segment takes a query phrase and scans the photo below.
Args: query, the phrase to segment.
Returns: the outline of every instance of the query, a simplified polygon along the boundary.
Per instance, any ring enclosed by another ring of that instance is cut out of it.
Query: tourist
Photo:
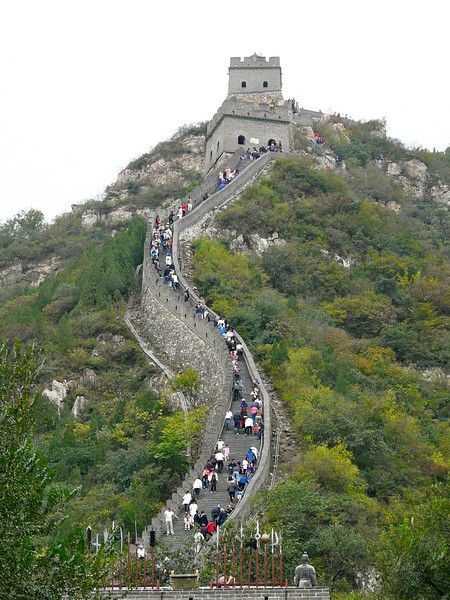
[[[166,524],[166,534],[167,536],[172,535],[174,535],[173,526],[173,518],[179,519],[175,513],[172,509],[169,508],[164,511],[165,522]]]
[[[235,499],[236,483],[234,478],[230,478],[228,481],[227,490],[230,498],[230,502],[233,502]]]
[[[218,476],[216,472],[214,471],[212,471],[209,476],[208,478],[210,485],[210,489],[211,493],[213,493],[217,492],[217,486]]]
[[[204,490],[208,489],[209,481],[210,470],[209,469],[205,467],[205,468],[202,473],[202,478],[203,488]]]
[[[205,542],[205,538],[201,531],[197,531],[194,536],[195,545],[194,548],[196,555],[200,552],[202,546]]]
[[[215,522],[218,517],[220,513],[221,507],[220,505],[217,505],[217,507],[214,507],[211,511],[211,518],[212,522]]]
[[[240,425],[241,416],[240,412],[235,412],[233,415],[234,426],[234,430],[235,434],[239,435],[239,431]]]
[[[193,483],[193,489],[194,495],[197,499],[199,497],[202,487],[202,481],[198,476]]]
[[[223,471],[224,461],[224,455],[221,449],[215,454],[215,458],[217,462],[217,468],[219,473],[221,473]]]
[[[227,431],[230,431],[231,429],[231,422],[233,418],[233,414],[231,410],[229,410],[226,412],[225,419],[225,427]]]
[[[186,531],[190,531],[191,527],[193,526],[194,522],[193,516],[189,513],[186,513],[184,519],[184,530]]]
[[[192,496],[190,492],[188,491],[187,490],[185,494],[184,494],[182,502],[185,513],[186,513],[189,511],[189,507],[192,500]]]
[[[228,445],[226,443],[223,448],[224,459],[226,463],[229,459],[230,450]]]
[[[198,510],[198,506],[195,499],[194,498],[189,506],[189,513],[193,520],[194,515],[196,514]]]
[[[248,415],[245,419],[244,425],[245,429],[245,434],[247,435],[251,435],[253,428],[253,418],[249,416]]]
[[[186,288],[184,292],[184,301],[186,302],[188,301],[190,297],[190,293],[188,288]]]
[[[145,557],[146,556],[146,552],[144,546],[141,544],[140,544],[137,549],[137,556],[139,560],[143,560]]]

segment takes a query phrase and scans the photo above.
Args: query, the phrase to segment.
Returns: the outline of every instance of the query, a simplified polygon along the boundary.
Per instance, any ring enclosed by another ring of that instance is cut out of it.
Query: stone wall
[[[319,587],[307,589],[302,589],[291,587],[282,587],[266,588],[262,587],[254,588],[237,588],[216,589],[203,588],[188,590],[173,590],[169,589],[151,590],[138,589],[129,591],[125,597],[130,600],[139,600],[143,599],[154,600],[233,600],[237,599],[242,600],[330,600],[330,593],[328,588]],[[111,598],[120,598],[123,591],[116,590],[105,592],[105,598],[109,593]]]
[[[195,209],[181,220],[175,221],[173,233],[173,254],[181,289],[176,293],[169,286],[164,284],[151,263],[148,251],[155,214],[151,216],[145,245],[142,284],[141,309],[146,325],[146,334],[158,348],[165,361],[178,370],[193,368],[199,372],[202,382],[201,394],[205,404],[209,406],[208,425],[202,437],[202,449],[194,466],[166,504],[178,513],[184,490],[189,488],[211,454],[222,430],[224,415],[231,403],[233,376],[226,345],[222,336],[206,322],[196,317],[189,303],[184,303],[182,287],[189,287],[183,276],[178,255],[180,232],[193,225],[206,214],[230,199],[255,180],[270,160],[277,156],[268,153],[256,161],[248,162],[240,175],[222,190],[201,201],[205,189],[210,189],[217,181],[216,175],[210,177],[191,195]],[[265,438],[260,457],[260,467],[251,481],[242,501],[233,513],[233,517],[246,511],[247,500],[264,482],[270,470],[270,443],[271,435],[270,412],[270,400],[265,388],[261,386],[265,417]],[[261,379],[248,349],[243,341],[246,363],[252,377]],[[164,507],[152,521],[151,527],[160,534],[164,524]],[[230,163],[238,162],[240,157],[234,156]]]

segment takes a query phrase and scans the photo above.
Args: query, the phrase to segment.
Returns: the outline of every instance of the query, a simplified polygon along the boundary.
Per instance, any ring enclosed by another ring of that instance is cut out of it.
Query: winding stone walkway
[[[260,450],[257,470],[247,487],[244,495],[230,517],[242,516],[249,509],[247,499],[257,491],[266,481],[270,470],[271,420],[270,399],[244,340],[240,339],[244,349],[244,358],[240,362],[241,375],[244,381],[244,397],[249,401],[252,379],[261,381],[260,387],[265,430],[261,447],[255,437],[223,431],[225,412],[230,408],[233,379],[232,369],[224,339],[213,325],[195,316],[193,307],[199,298],[191,291],[191,301],[184,303],[183,298],[183,288],[189,287],[180,268],[179,238],[181,234],[203,218],[207,213],[220,207],[257,179],[266,165],[277,156],[268,154],[246,165],[241,174],[222,190],[211,194],[207,200],[201,200],[206,189],[212,189],[217,179],[216,173],[190,195],[195,208],[182,219],[175,222],[173,230],[173,257],[181,288],[175,291],[159,277],[150,260],[149,247],[155,214],[151,218],[145,246],[142,286],[142,320],[146,327],[146,333],[161,353],[169,358],[169,362],[179,370],[193,368],[199,371],[207,404],[210,408],[198,460],[166,505],[143,533],[143,542],[147,542],[150,529],[155,529],[159,535],[164,534],[165,526],[163,512],[166,507],[171,507],[180,518],[174,522],[175,535],[168,538],[176,547],[193,533],[184,531],[181,502],[183,493],[187,490],[192,490],[192,482],[202,471],[215,446],[218,439],[222,438],[230,446],[230,457],[241,461],[250,446],[255,446]],[[226,490],[227,464],[219,478],[217,492],[202,491],[199,502],[199,511],[204,510],[209,518],[211,509],[218,504],[225,508],[230,501]],[[239,157],[235,156],[230,162],[231,169],[239,163]]]

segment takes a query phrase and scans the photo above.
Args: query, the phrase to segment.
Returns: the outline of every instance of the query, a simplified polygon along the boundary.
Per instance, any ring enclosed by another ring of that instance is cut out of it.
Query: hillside
[[[229,205],[203,222],[197,238],[184,243],[185,262],[195,285],[212,308],[228,319],[248,343],[275,388],[287,425],[283,439],[280,485],[259,495],[255,505],[264,508],[263,523],[284,533],[286,570],[291,572],[300,552],[307,549],[324,582],[346,599],[375,566],[384,578],[384,598],[436,598],[443,587],[445,484],[448,471],[448,311],[449,303],[448,222],[450,155],[409,148],[384,136],[380,123],[339,122],[331,118],[318,124],[316,132],[327,140],[319,149],[308,131],[296,130],[295,157],[277,160],[273,168]],[[129,164],[101,200],[78,205],[48,226],[36,211],[16,217],[0,227],[0,337],[35,342],[43,349],[37,389],[50,391],[34,403],[37,447],[49,463],[57,483],[76,492],[66,505],[67,519],[57,530],[57,537],[70,539],[76,529],[90,525],[100,530],[112,519],[131,530],[147,525],[188,469],[187,448],[200,440],[201,418],[186,421],[169,396],[171,391],[155,367],[147,362],[123,320],[127,300],[140,286],[135,270],[142,263],[147,219],[152,210],[170,206],[201,182],[204,145],[204,126],[184,128],[173,138]],[[419,561],[429,561],[432,583],[413,577]],[[395,567],[404,535],[412,539],[403,567]],[[407,528],[412,519],[421,525],[415,531]],[[436,541],[436,549],[426,545],[428,537]]]

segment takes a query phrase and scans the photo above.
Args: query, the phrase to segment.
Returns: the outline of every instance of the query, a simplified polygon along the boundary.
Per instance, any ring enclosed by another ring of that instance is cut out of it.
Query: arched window
[[[217,152],[219,152],[219,147],[220,143],[221,142],[217,141]]]
[[[238,138],[238,144],[240,145],[244,145],[245,143],[245,136],[243,135],[239,135]]]
[[[212,159],[213,151],[211,149],[210,154],[210,162]]]
[[[268,81],[263,81],[263,88],[267,88],[268,86]]]
[[[247,85],[245,81],[242,81],[241,84],[241,88],[246,88],[246,84]]]

